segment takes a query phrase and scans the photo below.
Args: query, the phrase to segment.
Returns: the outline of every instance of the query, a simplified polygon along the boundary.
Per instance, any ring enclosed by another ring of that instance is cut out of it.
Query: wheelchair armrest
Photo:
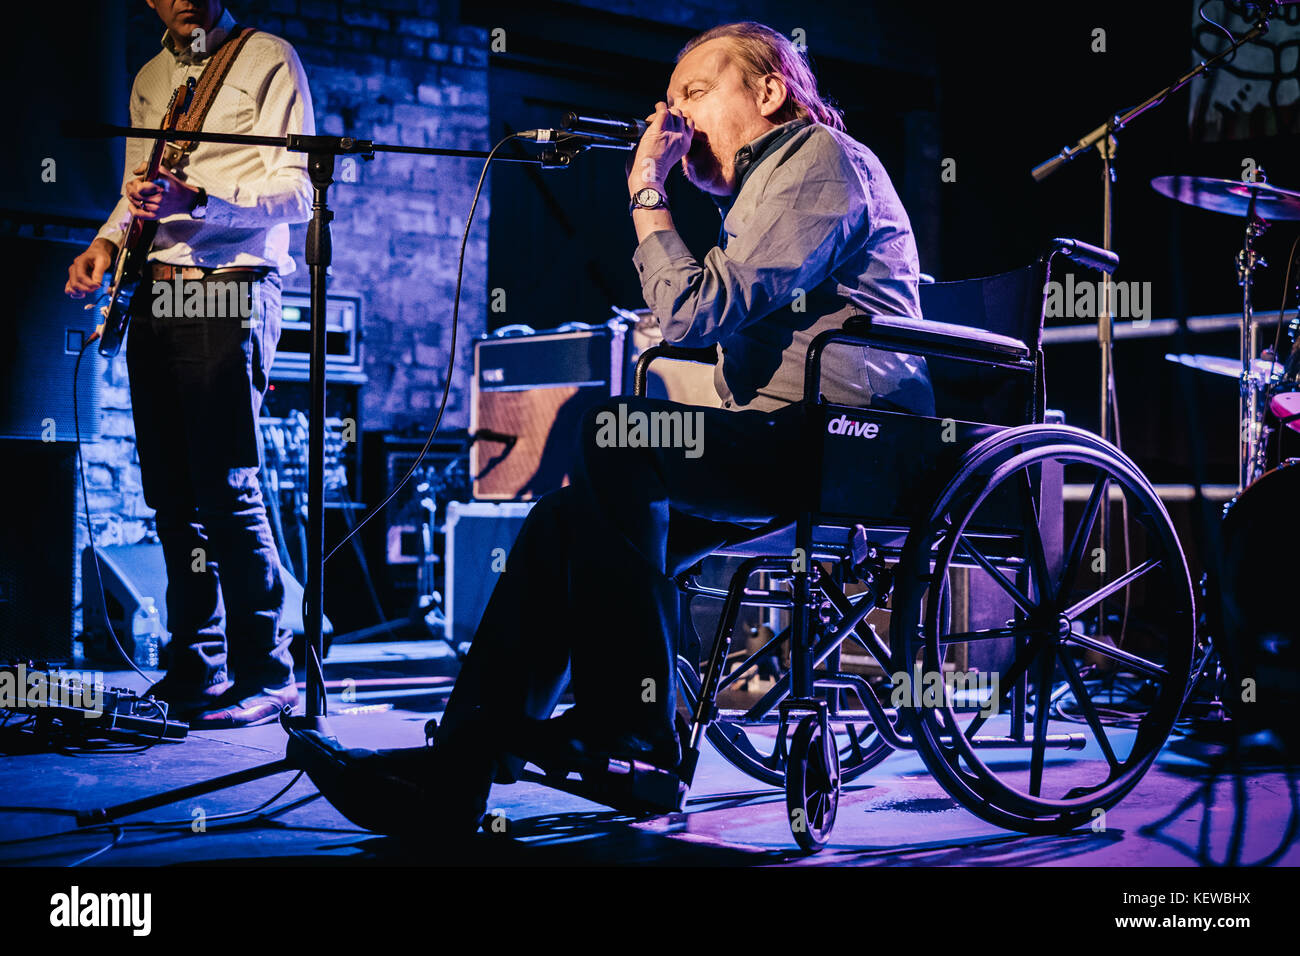
[[[916,355],[944,357],[1021,372],[1031,372],[1035,367],[1035,355],[1028,345],[1016,338],[976,328],[901,316],[851,316],[841,329],[826,330],[815,337],[808,350],[805,369],[804,402],[816,404],[820,391],[821,358],[825,348],[833,344],[857,345]]]
[[[693,348],[661,343],[648,349],[638,358],[634,373],[633,395],[639,397],[644,397],[646,392],[646,380],[650,363],[659,358],[665,358],[696,362],[702,364],[716,365],[717,353],[715,347],[711,346]]]

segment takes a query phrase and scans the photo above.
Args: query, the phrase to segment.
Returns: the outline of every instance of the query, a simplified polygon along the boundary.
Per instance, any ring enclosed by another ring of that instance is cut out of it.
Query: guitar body
[[[118,354],[125,338],[129,322],[131,304],[135,293],[144,277],[148,254],[157,231],[157,222],[133,219],[110,285],[105,293],[106,303],[101,306],[102,327],[100,337],[99,351],[102,356],[110,358]]]
[[[132,217],[126,235],[118,254],[111,280],[106,277],[106,286],[100,297],[99,310],[101,316],[99,353],[108,359],[116,356],[121,349],[128,327],[132,300],[146,274],[147,258],[158,230],[158,221]],[[177,88],[172,96],[159,129],[173,129],[189,107],[195,86],[194,78],[190,78],[185,85]],[[159,176],[168,143],[164,140],[156,140],[152,148],[143,178],[151,181]]]

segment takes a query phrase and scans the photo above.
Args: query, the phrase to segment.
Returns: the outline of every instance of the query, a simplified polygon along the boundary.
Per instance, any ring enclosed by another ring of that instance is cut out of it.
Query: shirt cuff
[[[647,235],[643,241],[639,243],[633,255],[633,262],[638,271],[643,290],[654,280],[658,273],[672,265],[675,261],[686,260],[694,263],[694,257],[679,235],[675,230],[658,230]]]
[[[96,239],[104,239],[112,244],[120,250],[126,235],[128,226],[115,222],[108,222],[96,234]]]
[[[256,214],[256,207],[245,207],[213,195],[210,191],[207,198],[205,215],[202,220],[195,220],[205,224],[226,227],[239,227],[250,214]]]

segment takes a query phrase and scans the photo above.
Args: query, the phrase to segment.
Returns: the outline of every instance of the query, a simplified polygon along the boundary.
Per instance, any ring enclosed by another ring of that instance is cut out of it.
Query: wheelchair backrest
[[[1030,354],[1038,357],[1042,339],[1046,288],[1049,265],[1046,259],[1021,268],[991,276],[919,286],[923,319],[982,329],[1017,339],[1029,346]],[[1033,418],[1033,383],[1020,376],[997,376],[970,364],[934,356],[928,360],[936,401],[936,414],[941,418],[1015,425],[1026,423]]]

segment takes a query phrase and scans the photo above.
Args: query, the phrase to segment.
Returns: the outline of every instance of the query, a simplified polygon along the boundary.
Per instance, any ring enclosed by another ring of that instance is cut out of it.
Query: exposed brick
[[[112,469],[104,465],[89,465],[86,470],[86,480],[88,488],[95,490],[113,489],[115,481],[115,475]]]
[[[341,14],[341,21],[349,26],[388,31],[391,27],[392,21],[389,14],[381,11],[358,8],[351,5],[345,5]]]
[[[486,45],[489,34],[487,28],[469,25],[460,25],[455,32],[455,38],[458,43],[469,45]]]
[[[438,23],[431,20],[407,17],[401,17],[398,21],[397,32],[420,37],[427,39],[438,38],[440,31]]]
[[[299,11],[302,16],[318,20],[334,22],[339,21],[340,11],[338,0],[299,0]]]

